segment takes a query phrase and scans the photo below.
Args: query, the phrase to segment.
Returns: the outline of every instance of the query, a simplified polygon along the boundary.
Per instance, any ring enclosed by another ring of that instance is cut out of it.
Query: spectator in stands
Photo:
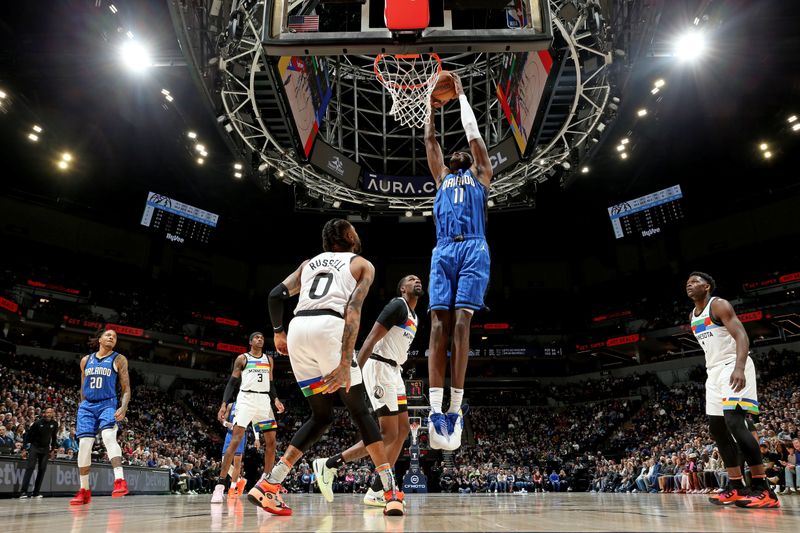
[[[533,492],[544,492],[543,479],[542,475],[538,467],[535,467],[534,472],[532,478]]]
[[[787,444],[787,459],[783,462],[785,481],[786,485],[782,493],[798,492],[800,489],[800,479],[798,479],[798,472],[797,465],[800,464],[800,439],[795,438],[792,442]]]
[[[7,449],[9,454],[13,450],[15,442],[14,437],[10,435],[6,427],[0,424],[0,450]]]
[[[51,451],[58,448],[57,441],[58,423],[54,420],[55,410],[48,406],[44,412],[42,417],[37,420],[25,434],[24,439],[24,445],[27,446],[28,454],[26,468],[22,483],[20,500],[29,498],[28,489],[34,469],[38,469],[33,494],[29,497],[41,498],[40,490]]]
[[[550,486],[553,492],[561,492],[561,479],[558,473],[553,470],[550,475],[548,479],[549,479]]]

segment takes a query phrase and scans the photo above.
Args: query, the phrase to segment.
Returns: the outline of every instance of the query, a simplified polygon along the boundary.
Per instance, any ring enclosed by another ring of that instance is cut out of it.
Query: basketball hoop
[[[375,58],[374,67],[375,74],[380,83],[392,94],[393,104],[389,114],[404,125],[419,128],[423,128],[428,121],[431,109],[430,97],[437,82],[442,68],[439,56],[433,52],[428,54],[380,54]]]
[[[412,438],[411,444],[413,445],[417,444],[418,440],[418,434],[420,430],[421,424],[421,417],[409,417],[409,421]]]

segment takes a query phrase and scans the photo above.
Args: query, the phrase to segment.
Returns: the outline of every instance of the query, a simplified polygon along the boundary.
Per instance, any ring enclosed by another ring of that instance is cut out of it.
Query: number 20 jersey
[[[344,316],[345,307],[356,286],[356,281],[350,270],[350,263],[356,254],[347,252],[324,252],[311,259],[301,272],[301,288],[295,314],[303,311],[326,310],[334,311]]]
[[[84,368],[83,394],[85,399],[91,402],[98,402],[116,397],[117,376],[117,372],[114,366],[115,359],[119,355],[118,352],[113,352],[109,355],[102,358],[97,358],[97,352],[89,355]]]
[[[442,180],[435,197],[433,210],[436,227],[437,239],[441,240],[460,236],[485,238],[487,199],[487,191],[483,184],[468,169],[449,174]]]

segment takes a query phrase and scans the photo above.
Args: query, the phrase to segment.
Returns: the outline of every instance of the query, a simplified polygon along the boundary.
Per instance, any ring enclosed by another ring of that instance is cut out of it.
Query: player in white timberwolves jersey
[[[293,437],[286,451],[266,479],[260,480],[249,493],[248,500],[274,514],[286,516],[293,513],[280,496],[281,484],[297,461],[327,430],[333,420],[333,399],[330,394],[337,393],[349,412],[362,437],[363,441],[381,479],[387,504],[384,513],[390,515],[403,515],[402,492],[397,491],[378,426],[368,412],[360,369],[354,358],[354,347],[359,328],[362,305],[374,278],[374,266],[360,255],[361,243],[355,228],[345,219],[333,219],[325,224],[322,234],[323,253],[303,262],[299,268],[271,291],[269,299],[269,310],[274,332],[276,351],[289,356],[295,378],[310,406],[312,415]],[[285,332],[283,318],[284,301],[297,293],[299,298],[294,317]],[[331,502],[332,495],[324,495]]]
[[[378,417],[382,436],[390,464],[394,467],[410,429],[405,384],[402,375],[402,366],[407,359],[408,351],[417,331],[418,319],[415,309],[419,298],[424,292],[420,278],[414,275],[406,275],[399,281],[397,288],[398,296],[390,301],[381,312],[358,354],[358,363],[361,368],[366,392],[375,413]],[[359,459],[368,455],[362,441],[343,452],[328,458],[320,458],[312,462],[320,492],[332,496],[332,485],[338,466]],[[373,486],[369,488],[364,498],[364,503],[373,506],[384,506],[385,502],[378,477]]]
[[[264,473],[269,472],[273,466],[275,461],[277,423],[271,405],[271,400],[275,402],[278,413],[284,413],[284,407],[278,398],[273,381],[273,358],[263,353],[264,335],[260,332],[253,332],[249,338],[250,350],[236,358],[231,376],[225,390],[222,403],[217,416],[219,421],[224,424],[226,412],[237,386],[239,390],[236,400],[236,413],[234,418],[231,439],[223,457],[219,479],[211,499],[211,503],[223,503],[224,493],[231,483],[230,468],[240,443],[245,436],[246,427],[251,424],[264,440]]]
[[[747,415],[759,415],[755,366],[749,355],[749,339],[731,304],[726,300],[711,295],[715,288],[715,281],[709,274],[695,271],[690,274],[686,286],[687,295],[696,303],[689,316],[692,331],[705,353],[707,371],[706,392],[706,413],[709,417],[710,431],[716,442],[728,473],[729,481],[723,491],[710,497],[709,502],[719,505],[734,505],[747,508],[773,508],[781,506],[778,499],[767,483],[759,445],[750,430]],[[740,451],[750,468],[752,483],[750,488],[745,487],[739,459]]]

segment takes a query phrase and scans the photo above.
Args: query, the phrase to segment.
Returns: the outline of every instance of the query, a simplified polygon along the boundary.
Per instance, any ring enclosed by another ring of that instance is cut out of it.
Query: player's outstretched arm
[[[715,317],[721,320],[724,325],[736,342],[736,348],[737,354],[734,369],[730,378],[730,384],[735,392],[739,392],[746,386],[745,371],[746,364],[749,351],[749,338],[743,325],[737,316],[731,304],[727,300],[716,298],[711,305],[711,311]]]
[[[301,277],[303,268],[310,262],[306,260],[291,274],[280,284],[273,288],[268,297],[268,308],[274,335],[273,339],[276,349],[280,354],[287,355],[288,351],[286,335],[283,322],[284,300],[285,300],[299,293],[301,286]]]
[[[430,116],[428,122],[426,123],[424,136],[427,159],[430,171],[435,181],[437,188],[443,178],[447,175],[448,171],[444,161],[441,147],[436,139],[435,118],[435,111],[432,106]]]
[[[121,391],[120,405],[115,414],[115,419],[118,421],[124,420],[131,397],[131,391],[128,367],[128,359],[123,355],[118,355],[114,363],[117,367]]]
[[[493,171],[487,148],[480,134],[477,120],[465,94],[462,83],[459,76],[453,72],[454,87],[458,95],[461,111],[461,120],[469,143],[470,149],[473,159],[472,173],[487,189],[490,187]]]
[[[345,307],[345,324],[342,338],[341,357],[340,363],[335,370],[322,379],[326,387],[325,393],[332,393],[343,387],[348,393],[350,388],[350,371],[353,352],[357,335],[359,330],[362,306],[374,278],[374,266],[367,260],[359,256],[355,256],[350,264],[351,272],[356,282],[356,286],[351,294]]]

